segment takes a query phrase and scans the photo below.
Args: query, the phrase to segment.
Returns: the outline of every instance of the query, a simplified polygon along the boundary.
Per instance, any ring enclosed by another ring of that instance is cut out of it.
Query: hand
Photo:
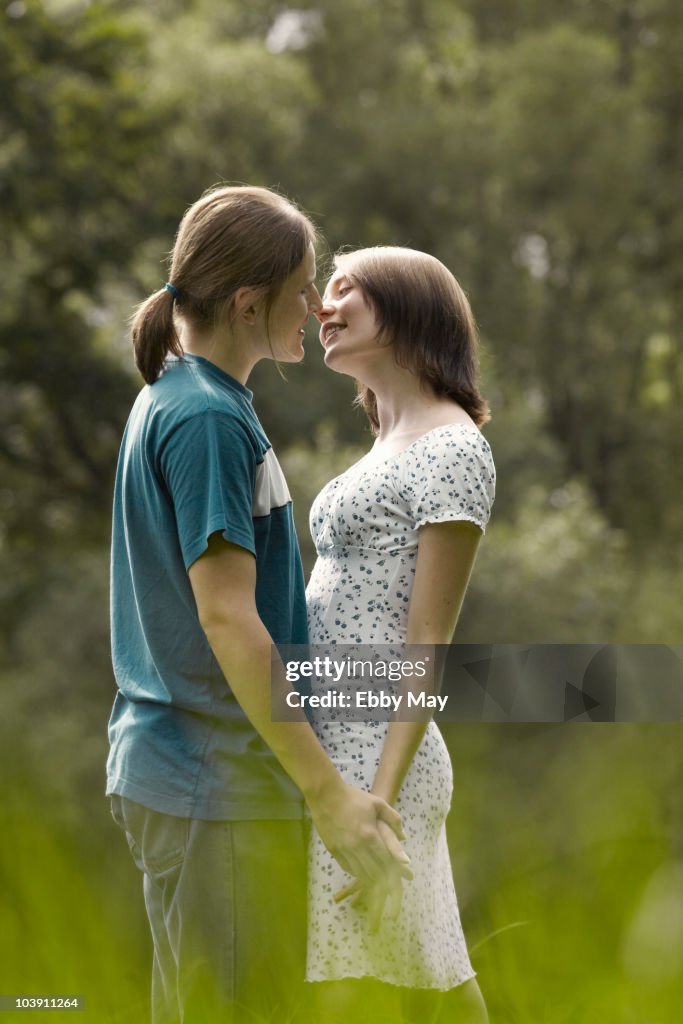
[[[377,933],[383,919],[394,920],[398,918],[402,903],[403,878],[396,862],[387,871],[384,877],[372,883],[366,883],[357,878],[334,895],[334,899],[337,904],[350,897],[353,906],[366,911],[369,919],[368,929],[371,935]],[[384,840],[388,837],[386,833],[391,831],[385,823],[380,820],[378,828]]]
[[[400,815],[381,798],[349,785],[340,779],[333,792],[328,792],[313,801],[309,799],[309,805],[314,823],[324,844],[345,871],[367,884],[383,881],[391,870],[398,872],[399,877],[413,878],[409,867],[410,859],[400,843],[403,833]]]

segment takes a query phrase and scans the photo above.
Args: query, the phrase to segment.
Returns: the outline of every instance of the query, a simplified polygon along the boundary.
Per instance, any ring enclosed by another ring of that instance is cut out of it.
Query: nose
[[[310,312],[317,316],[321,306],[322,306],[322,300],[319,292],[315,284],[312,285],[308,303],[309,311]]]
[[[333,306],[331,301],[323,297],[321,300],[321,305],[319,309],[315,311],[315,315],[319,321],[323,324],[333,311]]]

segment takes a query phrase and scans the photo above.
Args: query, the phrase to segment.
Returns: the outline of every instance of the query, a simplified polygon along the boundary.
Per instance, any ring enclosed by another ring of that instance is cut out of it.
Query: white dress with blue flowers
[[[417,553],[419,528],[425,524],[457,520],[470,521],[486,529],[495,490],[495,471],[488,442],[474,425],[457,423],[435,428],[395,455],[378,462],[370,453],[323,489],[313,504],[310,522],[318,556],[306,591],[311,644],[387,644],[404,642]],[[449,754],[437,725],[431,722],[403,783],[396,806],[402,816],[414,879],[404,883],[402,908],[397,921],[384,920],[377,934],[370,934],[364,914],[348,902],[334,904],[333,895],[350,881],[313,831],[309,855],[309,920],[307,981],[324,981],[370,976],[396,985],[447,990],[473,977],[459,915],[446,837],[445,822],[452,796],[452,770]],[[357,722],[340,719],[314,723],[321,742],[346,781],[368,790],[372,786],[387,726],[385,722]]]

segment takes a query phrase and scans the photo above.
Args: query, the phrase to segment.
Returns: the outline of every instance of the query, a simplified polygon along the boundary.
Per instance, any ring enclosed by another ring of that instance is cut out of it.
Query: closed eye
[[[353,284],[344,279],[343,281],[335,282],[332,283],[330,291],[326,291],[322,298],[323,306],[327,305],[330,302],[343,297],[354,288]]]

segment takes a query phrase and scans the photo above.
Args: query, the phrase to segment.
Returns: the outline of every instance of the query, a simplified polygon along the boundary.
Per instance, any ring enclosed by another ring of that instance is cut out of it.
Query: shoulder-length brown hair
[[[451,272],[436,258],[426,253],[403,247],[378,246],[337,254],[334,258],[335,267],[343,271],[349,279],[359,286],[369,306],[375,313],[383,342],[392,346],[396,363],[414,373],[439,396],[448,396],[457,402],[479,427],[490,419],[487,403],[480,394],[477,352],[478,344],[476,325],[467,297]],[[379,429],[376,398],[371,389],[357,381],[357,402],[366,412],[374,433]]]

